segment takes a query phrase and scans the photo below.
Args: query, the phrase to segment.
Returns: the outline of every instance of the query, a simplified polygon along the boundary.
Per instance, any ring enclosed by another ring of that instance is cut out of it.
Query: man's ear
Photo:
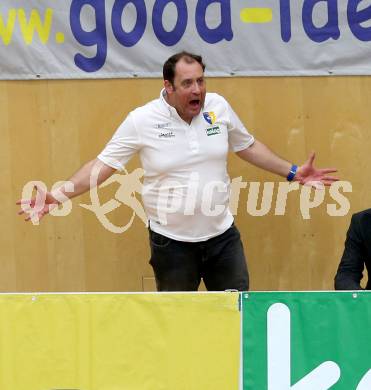
[[[167,94],[170,94],[174,91],[174,87],[172,83],[168,80],[164,80],[164,87],[166,91]]]

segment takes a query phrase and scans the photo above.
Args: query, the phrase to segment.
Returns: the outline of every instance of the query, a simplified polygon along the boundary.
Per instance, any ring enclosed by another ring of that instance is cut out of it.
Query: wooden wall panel
[[[12,199],[14,193],[15,187],[13,187],[13,176],[11,168],[12,164],[12,152],[10,146],[10,136],[8,116],[8,111],[9,107],[8,102],[7,87],[4,82],[0,86],[0,126],[1,130],[0,147],[0,205],[0,264],[1,268],[0,277],[0,282],[1,290],[10,290],[14,288],[16,281],[16,277],[15,248],[16,244],[15,239],[15,226],[17,223],[14,218],[14,203]]]
[[[148,264],[149,254],[146,227],[137,216],[130,229],[120,235],[109,232],[103,227],[93,213],[80,207],[80,203],[90,204],[89,196],[85,195],[73,201],[72,213],[65,217],[46,217],[39,226],[24,223],[16,214],[17,208],[13,203],[20,197],[24,184],[31,180],[43,180],[49,187],[57,181],[66,179],[85,162],[95,157],[130,110],[158,96],[163,82],[156,79],[120,80],[72,80],[0,81],[0,174],[0,200],[3,207],[0,211],[0,262],[2,269],[0,280],[0,291],[138,291],[150,289],[153,284],[151,268]],[[310,212],[311,219],[303,219],[300,209],[300,191],[290,192],[284,216],[275,215],[275,204],[279,178],[248,165],[234,156],[230,156],[229,167],[232,178],[241,176],[244,181],[275,182],[272,207],[265,217],[252,216],[246,209],[249,188],[242,189],[236,219],[243,238],[251,275],[251,288],[255,290],[317,290],[332,289],[333,279],[342,250],[346,231],[352,212],[370,207],[371,171],[366,168],[370,165],[371,123],[368,113],[371,99],[371,77],[344,77],[268,78],[220,78],[208,80],[208,90],[217,92],[225,96],[253,134],[278,153],[291,161],[302,163],[313,149],[317,152],[316,165],[321,166],[337,166],[341,179],[351,181],[354,191],[346,195],[351,205],[349,213],[341,217],[332,217],[327,214],[326,203],[334,203],[327,191],[324,203]],[[112,222],[122,226],[130,220],[132,210],[123,205],[111,214]],[[102,190],[102,202],[113,198],[117,187],[113,184]],[[139,165],[136,157],[128,166],[129,172]]]

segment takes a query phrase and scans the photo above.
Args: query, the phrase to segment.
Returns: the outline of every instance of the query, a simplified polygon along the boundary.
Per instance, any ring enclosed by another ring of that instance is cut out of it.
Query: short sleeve
[[[255,140],[253,136],[249,133],[241,121],[228,102],[226,102],[229,120],[228,125],[228,135],[229,149],[234,152],[238,152],[244,150],[253,144]]]
[[[139,136],[135,126],[133,114],[129,114],[122,124],[119,127],[111,139],[106,145],[102,152],[96,157],[107,165],[118,170],[122,170],[122,168],[141,147]]]

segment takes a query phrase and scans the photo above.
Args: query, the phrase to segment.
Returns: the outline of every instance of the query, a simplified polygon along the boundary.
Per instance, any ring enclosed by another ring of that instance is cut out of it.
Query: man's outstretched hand
[[[316,154],[312,151],[307,161],[303,165],[299,167],[295,176],[293,179],[303,185],[312,185],[315,187],[320,187],[323,185],[330,186],[333,182],[340,180],[336,177],[327,175],[330,173],[334,173],[338,170],[334,168],[328,168],[318,169],[314,167],[313,162]]]
[[[49,192],[44,190],[39,186],[35,185],[34,190],[36,190],[36,194],[33,198],[29,199],[21,199],[16,202],[16,204],[21,206],[21,210],[17,213],[20,215],[25,215],[25,221],[29,221],[31,220],[33,224],[37,224],[41,219],[53,209],[58,206],[59,203],[55,197]]]

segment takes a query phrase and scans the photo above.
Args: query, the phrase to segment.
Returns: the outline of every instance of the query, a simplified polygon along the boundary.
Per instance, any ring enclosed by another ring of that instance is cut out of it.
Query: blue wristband
[[[287,181],[291,182],[294,178],[296,174],[298,167],[297,165],[292,165],[292,166],[288,175],[287,176]]]

